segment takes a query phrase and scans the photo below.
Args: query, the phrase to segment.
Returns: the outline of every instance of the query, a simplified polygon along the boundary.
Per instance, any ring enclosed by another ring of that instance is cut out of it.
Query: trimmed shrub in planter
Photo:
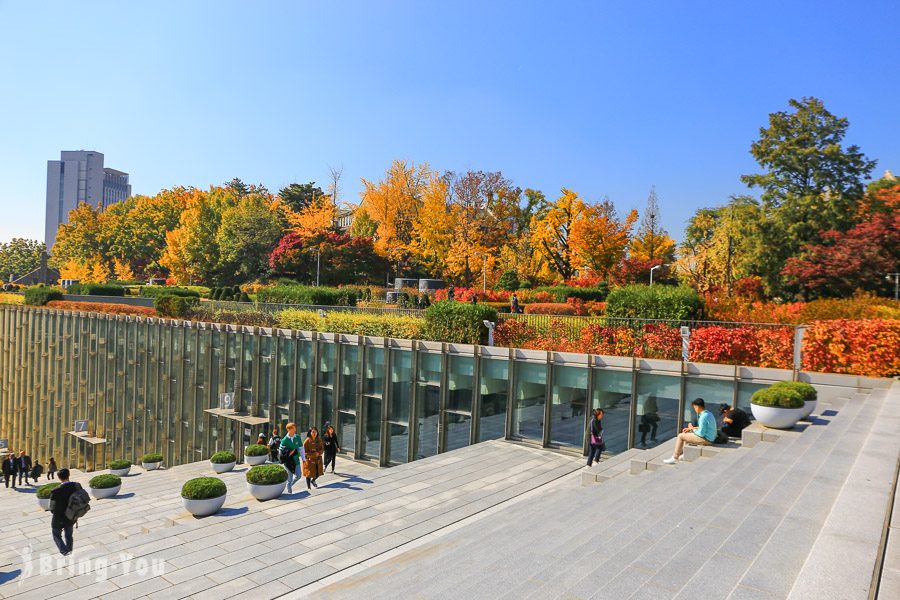
[[[662,285],[630,285],[613,289],[606,299],[606,317],[625,318],[678,320],[688,320],[700,317],[703,309],[703,301],[693,288]]]
[[[130,461],[122,459],[110,461],[110,471],[111,473],[120,477],[126,476],[129,474],[132,464]]]
[[[101,499],[113,497],[121,490],[122,481],[119,476],[111,474],[105,474],[93,477],[89,482],[89,486],[91,494],[95,499]]]
[[[24,304],[34,306],[42,306],[53,300],[63,300],[63,296],[62,291],[57,288],[41,287],[33,287],[25,290],[24,297]]]
[[[817,404],[817,392],[811,384],[803,382],[785,381],[774,384],[772,387],[782,389],[791,389],[800,394],[804,401],[804,412],[800,419],[805,419],[810,416],[815,409]]]
[[[187,481],[183,486],[181,492],[184,508],[193,515],[197,517],[207,516],[218,512],[226,501],[227,488],[223,480],[213,477],[199,477]]]
[[[803,396],[797,390],[777,384],[763,389],[756,391],[751,398],[751,410],[755,419],[767,427],[781,429],[790,429],[801,419],[805,409]]]
[[[60,485],[60,482],[50,482],[37,489],[36,495],[39,504],[42,509],[46,511],[50,509],[50,495],[53,490]]]
[[[249,491],[253,497],[261,501],[277,498],[284,491],[288,477],[288,472],[282,465],[277,464],[252,466],[247,472],[246,477]]]
[[[265,463],[269,455],[269,450],[266,446],[258,444],[255,444],[245,447],[244,454],[246,463],[252,466],[261,465]]]
[[[486,305],[449,301],[442,301],[434,304],[425,311],[425,324],[424,329],[425,339],[444,342],[470,344],[486,344],[488,337],[488,331],[482,321],[497,322],[497,310]]]
[[[163,461],[163,455],[156,453],[148,453],[143,456],[141,460],[142,466],[145,470],[154,470],[158,469]]]
[[[221,451],[214,454],[210,458],[210,462],[216,473],[224,473],[232,470],[236,464],[237,459],[234,453],[229,451]]]

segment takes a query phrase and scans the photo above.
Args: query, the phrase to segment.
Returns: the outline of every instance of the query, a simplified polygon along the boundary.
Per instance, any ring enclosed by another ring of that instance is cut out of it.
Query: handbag
[[[650,431],[650,427],[649,423],[640,423],[638,427],[638,431],[641,433],[646,433]]]
[[[602,441],[602,434],[601,436],[597,436],[591,433],[591,437],[590,441],[591,445],[598,446],[602,446],[603,442]]]

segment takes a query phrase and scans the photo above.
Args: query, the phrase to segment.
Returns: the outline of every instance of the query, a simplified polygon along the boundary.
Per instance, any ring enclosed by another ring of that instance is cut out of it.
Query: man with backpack
[[[73,547],[73,528],[76,524],[78,519],[90,510],[90,499],[87,493],[79,483],[69,481],[70,470],[64,468],[59,470],[57,474],[61,484],[50,493],[50,510],[52,514],[51,526],[53,539],[62,555],[66,556],[72,553]],[[65,533],[65,542],[62,538]]]
[[[278,428],[274,427],[268,442],[268,447],[270,452],[270,456],[271,462],[275,463],[279,462],[279,451],[281,439],[278,432]]]

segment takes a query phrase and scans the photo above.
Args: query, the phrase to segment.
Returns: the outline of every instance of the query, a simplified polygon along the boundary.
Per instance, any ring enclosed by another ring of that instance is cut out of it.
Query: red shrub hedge
[[[150,307],[135,306],[122,304],[85,302],[65,301],[50,301],[46,306],[50,308],[112,314],[118,314],[139,316],[152,317],[157,316],[156,311]]]
[[[819,321],[812,324],[807,331],[804,345],[803,366],[804,370],[852,374],[877,377],[888,377],[900,374],[900,320],[848,320]]]
[[[555,315],[572,316],[578,314],[578,308],[572,304],[566,303],[549,303],[534,303],[524,306],[524,314],[538,314]]]

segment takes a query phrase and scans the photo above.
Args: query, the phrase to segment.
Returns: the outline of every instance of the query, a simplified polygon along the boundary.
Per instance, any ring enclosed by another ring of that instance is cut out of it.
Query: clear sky
[[[427,162],[437,170],[501,170],[519,186],[537,188],[552,196],[567,185],[592,201],[608,195],[621,210],[643,207],[651,185],[656,185],[664,223],[676,239],[695,208],[723,203],[730,194],[746,192],[738,177],[756,168],[747,150],[771,111],[786,109],[789,97],[820,96],[832,112],[851,119],[849,139],[878,161],[877,176],[887,167],[900,173],[900,3],[896,1],[779,0],[709,1],[432,1],[428,0],[286,1],[0,1],[0,241],[16,236],[42,239],[47,159],[58,159],[60,150],[91,149],[105,153],[107,166],[129,172],[134,192],[147,195],[175,185],[207,186],[237,177],[275,189],[292,181],[325,181],[329,165],[343,168],[344,199],[358,200],[361,178],[377,178],[395,157]]]

